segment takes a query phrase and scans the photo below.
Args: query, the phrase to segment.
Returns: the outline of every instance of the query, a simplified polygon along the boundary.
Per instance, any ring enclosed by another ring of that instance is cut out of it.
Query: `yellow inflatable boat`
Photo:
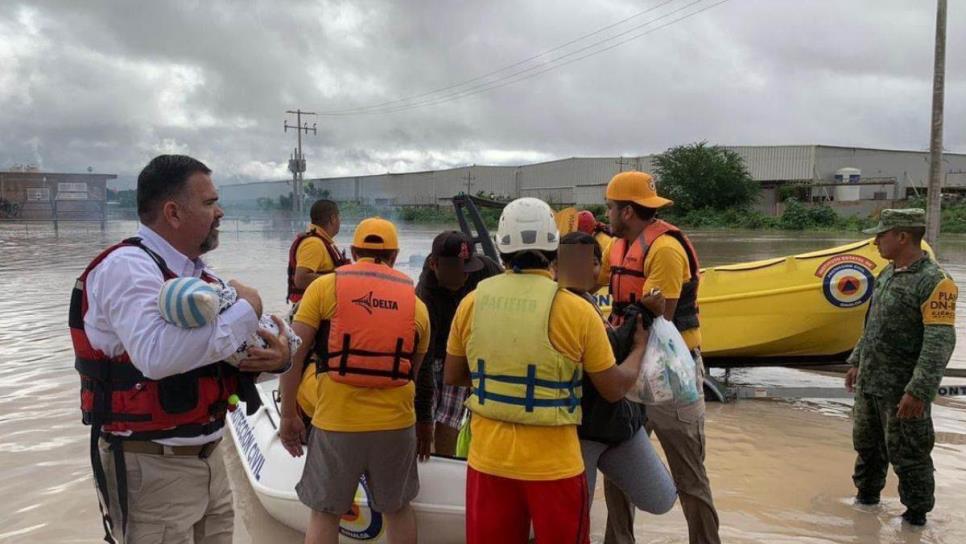
[[[842,362],[859,338],[875,278],[887,264],[870,239],[829,249],[797,255],[703,269],[698,295],[703,342],[702,351],[709,366],[729,366],[817,364]],[[601,305],[607,307],[610,301],[605,289],[597,295]]]
[[[825,250],[786,257],[703,269],[698,295],[703,341],[703,350],[709,359],[768,364],[775,358],[804,362],[841,361],[854,346],[861,332],[875,278],[887,264],[870,239]]]

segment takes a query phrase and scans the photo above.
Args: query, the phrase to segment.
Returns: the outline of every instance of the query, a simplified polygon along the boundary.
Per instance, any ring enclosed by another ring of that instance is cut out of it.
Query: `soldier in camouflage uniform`
[[[879,226],[864,232],[876,235],[875,242],[883,258],[890,260],[877,279],[863,334],[848,361],[852,367],[846,375],[846,388],[855,391],[853,441],[857,456],[853,478],[858,491],[856,499],[859,504],[877,504],[885,482],[889,462],[898,476],[900,500],[906,508],[903,519],[912,525],[925,525],[926,515],[934,506],[934,468],[930,454],[935,442],[930,408],[955,345],[954,317],[958,290],[954,282],[920,246],[925,227],[925,212],[921,209],[889,210],[882,211]]]

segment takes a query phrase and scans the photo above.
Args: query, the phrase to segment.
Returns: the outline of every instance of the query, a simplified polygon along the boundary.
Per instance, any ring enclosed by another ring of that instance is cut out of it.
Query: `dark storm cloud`
[[[339,110],[390,101],[456,83],[512,63],[663,2],[659,1],[559,2],[229,2],[0,2],[0,167],[32,162],[50,170],[115,172],[129,180],[150,157],[161,152],[188,152],[211,164],[220,183],[286,177],[285,164],[296,138],[281,131],[284,109]],[[463,99],[392,114],[317,119],[319,134],[305,138],[310,175],[343,175],[451,167],[471,163],[516,163],[575,155],[641,154],[700,139],[726,144],[820,143],[923,149],[928,143],[934,2],[733,0],[622,46],[531,79]],[[946,149],[966,152],[966,128],[959,121],[966,112],[966,9],[951,3],[947,52]],[[610,35],[682,7],[694,0],[677,0],[611,31]],[[703,0],[680,14],[711,5],[715,0]]]

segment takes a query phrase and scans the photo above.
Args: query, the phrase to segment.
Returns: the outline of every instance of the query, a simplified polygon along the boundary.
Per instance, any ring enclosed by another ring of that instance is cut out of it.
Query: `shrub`
[[[795,199],[790,199],[786,201],[784,210],[779,221],[781,228],[788,230],[803,230],[812,225],[809,210],[805,206]]]

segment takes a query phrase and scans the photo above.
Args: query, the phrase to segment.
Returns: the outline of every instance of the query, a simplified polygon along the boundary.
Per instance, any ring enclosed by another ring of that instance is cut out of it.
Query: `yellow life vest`
[[[477,287],[472,327],[467,345],[467,354],[474,391],[465,404],[472,412],[491,419],[520,424],[554,426],[579,424],[581,420],[580,406],[582,375],[581,366],[555,349],[549,339],[549,321],[552,304],[559,287],[555,281],[537,274],[508,273],[481,281]]]

